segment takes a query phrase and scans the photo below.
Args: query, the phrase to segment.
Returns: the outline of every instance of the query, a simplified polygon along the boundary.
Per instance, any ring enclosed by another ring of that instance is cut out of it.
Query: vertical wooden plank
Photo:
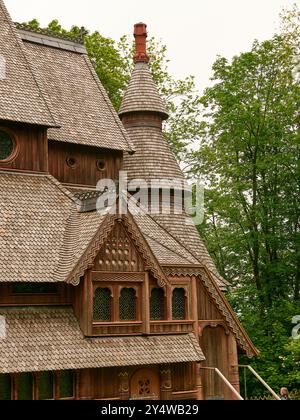
[[[145,280],[142,287],[142,296],[143,296],[142,300],[143,304],[142,311],[143,331],[143,333],[147,335],[150,334],[150,289],[149,276],[149,272],[145,272]]]
[[[229,380],[230,382],[236,390],[240,393],[239,371],[238,368],[238,356],[236,339],[232,333],[231,332],[227,339],[228,345],[228,358],[229,376]],[[237,398],[232,392],[231,395],[231,399],[237,399]]]
[[[198,301],[197,284],[197,280],[195,276],[193,276],[191,280],[191,316],[194,323],[193,322],[195,336],[198,341],[199,337],[199,326],[198,319],[199,321],[198,310],[198,305],[199,305]]]

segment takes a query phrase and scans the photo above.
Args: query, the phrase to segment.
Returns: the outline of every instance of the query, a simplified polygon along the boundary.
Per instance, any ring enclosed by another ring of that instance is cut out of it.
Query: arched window
[[[111,321],[111,292],[109,288],[97,288],[94,293],[93,312],[93,321],[107,322]]]
[[[175,320],[184,320],[186,317],[186,307],[185,290],[182,288],[176,288],[173,290],[172,301],[172,319]]]
[[[135,289],[131,288],[123,288],[121,291],[119,302],[119,312],[120,320],[123,321],[132,321],[136,320],[136,293]]]
[[[165,316],[165,298],[163,289],[159,288],[154,288],[152,290],[150,302],[150,319],[153,320],[164,320]]]

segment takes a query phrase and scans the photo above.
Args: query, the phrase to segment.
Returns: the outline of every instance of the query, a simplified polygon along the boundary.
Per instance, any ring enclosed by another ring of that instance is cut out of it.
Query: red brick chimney
[[[143,62],[148,63],[150,59],[148,55],[147,54],[146,42],[147,36],[147,25],[143,23],[139,23],[134,25],[134,34],[136,45],[136,53],[134,57],[134,61],[135,63],[139,62]]]

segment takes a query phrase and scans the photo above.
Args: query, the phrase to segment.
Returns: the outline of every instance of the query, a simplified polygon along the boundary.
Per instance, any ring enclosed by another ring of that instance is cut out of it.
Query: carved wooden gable
[[[99,271],[128,272],[138,272],[145,271],[145,266],[144,261],[133,241],[121,223],[117,223],[113,229],[106,242],[103,246],[95,261],[94,270]]]

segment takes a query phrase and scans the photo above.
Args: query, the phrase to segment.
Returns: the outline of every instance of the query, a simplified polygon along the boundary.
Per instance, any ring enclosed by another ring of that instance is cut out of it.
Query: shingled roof
[[[164,119],[168,118],[168,114],[164,103],[153,80],[148,63],[142,62],[137,62],[133,71],[130,82],[124,97],[119,111],[119,115],[122,116],[127,113],[144,111],[155,112],[159,113],[162,117]]]
[[[84,252],[103,221],[104,217],[95,212],[89,213],[78,213],[76,199],[51,176],[43,175],[31,175],[0,172],[0,267],[1,271],[0,282],[52,282],[65,281],[72,270]]]
[[[194,335],[171,335],[147,337],[97,338],[92,339],[84,338],[72,309],[66,308],[44,308],[34,309],[30,308],[20,309],[13,308],[11,309],[0,309],[0,316],[5,317],[6,337],[0,339],[0,373],[11,373],[45,371],[126,366],[130,366],[192,362],[198,362],[205,359],[201,349]]]
[[[34,75],[51,112],[60,123],[61,127],[48,130],[48,138],[52,140],[116,150],[132,151],[132,144],[113,107],[91,63],[83,46],[70,42],[64,42],[39,33],[29,36],[30,32],[19,31],[22,37],[26,54]]]
[[[127,153],[124,154],[124,164],[123,169],[128,172],[128,180],[141,179],[146,180],[149,184],[153,179],[168,180],[177,180],[184,181],[184,177],[182,172],[169,145],[163,135],[162,131],[158,128],[152,127],[143,126],[139,127],[128,127],[127,132],[131,140],[136,153],[132,156]]]
[[[0,119],[4,120],[41,125],[51,127],[59,126],[59,121],[56,121],[42,93],[33,73],[27,58],[22,41],[18,34],[2,0],[0,0],[0,56],[2,63],[2,69],[6,74],[1,74],[0,81]]]

